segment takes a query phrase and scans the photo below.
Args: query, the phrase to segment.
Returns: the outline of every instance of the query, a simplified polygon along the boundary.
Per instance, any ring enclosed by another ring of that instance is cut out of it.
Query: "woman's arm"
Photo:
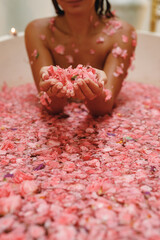
[[[122,86],[123,81],[125,78],[133,56],[135,48],[136,42],[136,37],[134,28],[129,25],[129,27],[125,30],[123,30],[122,34],[117,37],[116,41],[116,45],[114,45],[109,54],[104,65],[104,69],[103,69],[107,76],[107,82],[104,86],[104,88],[108,89],[112,92],[112,97],[107,101],[105,101],[105,95],[103,91],[102,94],[96,98],[92,100],[87,99],[87,103],[86,104],[91,114],[96,115],[101,115],[110,114],[117,96]]]
[[[25,42],[29,60],[32,72],[36,86],[38,91],[43,90],[43,86],[46,86],[42,78],[43,72],[44,67],[46,66],[55,65],[54,60],[52,56],[48,47],[47,38],[43,41],[41,38],[42,33],[45,37],[47,35],[46,31],[46,27],[44,26],[44,22],[40,20],[36,20],[28,24],[25,31]],[[51,99],[50,108],[51,109],[53,114],[55,114],[61,112],[67,102],[67,99],[63,97],[57,97],[56,94],[54,96],[50,96]],[[52,87],[50,90],[50,86],[51,85],[47,84],[49,92],[52,92]],[[57,92],[55,90],[56,87],[54,85],[54,93],[57,93],[59,90],[57,89],[56,88]],[[47,89],[44,90],[47,92]]]

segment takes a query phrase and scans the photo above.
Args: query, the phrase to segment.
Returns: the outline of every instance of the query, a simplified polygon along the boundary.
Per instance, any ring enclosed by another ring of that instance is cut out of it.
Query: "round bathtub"
[[[4,81],[10,86],[14,86],[30,82],[33,82],[33,80],[29,64],[24,42],[24,33],[19,33],[17,37],[8,36],[4,36],[0,38],[0,51],[1,55],[0,62],[0,71],[1,75],[0,82],[1,87]],[[138,32],[138,44],[136,49],[135,58],[135,66],[134,70],[130,71],[128,76],[126,80],[128,81],[132,81],[155,85],[160,87],[160,35],[146,32]]]
[[[160,153],[159,138],[160,114],[159,108],[160,104],[160,89],[154,86],[130,82],[124,85],[112,114],[97,118],[91,116],[83,104],[73,103],[66,105],[63,113],[56,115],[48,114],[45,108],[40,104],[33,84],[21,84],[33,81],[26,53],[22,34],[15,38],[4,37],[0,44],[1,56],[0,60],[1,78],[0,83],[7,82],[9,86],[18,85],[22,86],[10,88],[4,86],[0,94],[0,210],[0,239],[39,239],[48,240],[55,239],[72,240],[79,239],[83,240],[136,239],[160,239],[160,222],[159,209],[160,189],[159,184],[160,166],[159,151]],[[160,86],[160,43],[160,37],[154,35],[139,33],[139,41],[136,53],[135,70],[129,74],[128,81],[144,82]]]

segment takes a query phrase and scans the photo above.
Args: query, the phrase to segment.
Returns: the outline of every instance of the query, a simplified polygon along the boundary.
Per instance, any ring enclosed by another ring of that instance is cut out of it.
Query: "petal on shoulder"
[[[132,49],[134,50],[136,46],[137,40],[137,34],[135,28],[130,24],[124,21],[120,20],[120,21],[122,25],[120,26],[122,26],[117,33],[115,37],[116,44],[120,47],[124,49]]]

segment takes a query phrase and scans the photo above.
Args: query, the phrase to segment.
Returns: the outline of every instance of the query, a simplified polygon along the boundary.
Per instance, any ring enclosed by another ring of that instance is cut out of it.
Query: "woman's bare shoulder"
[[[46,31],[47,30],[49,25],[53,18],[54,17],[47,17],[49,18],[44,18],[36,19],[28,23],[28,25],[26,27],[25,32],[32,31],[40,33],[43,31]]]
[[[120,20],[122,26],[121,31],[123,33],[129,33],[127,34],[134,32],[132,31],[136,31],[134,27],[134,26],[127,22],[122,20]]]
[[[114,17],[108,18],[104,18],[104,20],[102,21],[106,22],[104,23],[110,25],[116,29],[122,32],[125,31],[132,31],[136,29],[132,26],[132,25],[125,21],[115,16]]]
[[[115,17],[108,20],[110,21],[110,25],[113,26],[114,32],[116,34],[113,34],[113,40],[117,42],[121,42],[122,36],[128,36],[126,37],[131,38],[132,34],[136,32],[136,29],[129,23],[117,17]]]

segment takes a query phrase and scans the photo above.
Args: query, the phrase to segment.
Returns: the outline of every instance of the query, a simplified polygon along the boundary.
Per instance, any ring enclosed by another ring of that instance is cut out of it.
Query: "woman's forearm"
[[[101,95],[92,100],[86,100],[86,105],[91,114],[95,116],[102,116],[106,114],[111,114],[114,102],[114,100],[112,96],[109,100],[106,101],[105,98],[106,100],[106,94],[103,92]]]

